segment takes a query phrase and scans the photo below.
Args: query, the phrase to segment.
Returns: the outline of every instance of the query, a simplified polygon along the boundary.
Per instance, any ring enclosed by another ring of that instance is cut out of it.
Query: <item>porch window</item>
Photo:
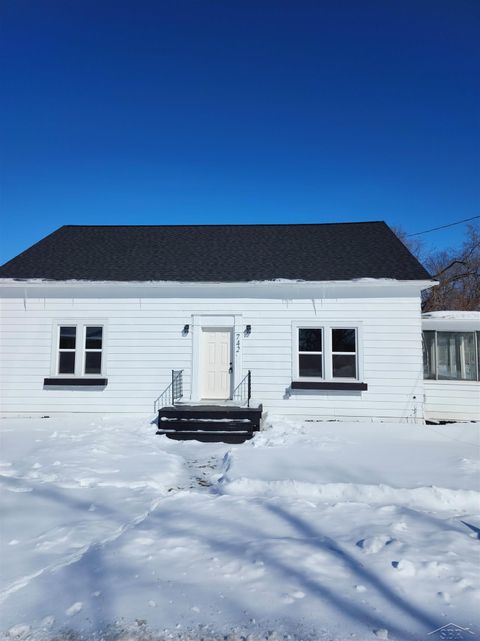
[[[424,378],[432,380],[458,380],[473,381],[480,380],[480,332],[423,331]]]
[[[424,375],[424,379],[429,380],[436,379],[436,331],[423,331],[423,355]]]

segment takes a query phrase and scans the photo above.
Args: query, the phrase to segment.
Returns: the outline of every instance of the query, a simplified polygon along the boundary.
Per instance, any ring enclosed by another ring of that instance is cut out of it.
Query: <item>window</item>
[[[294,352],[293,375],[294,379],[333,381],[359,381],[360,373],[358,343],[359,327],[342,327],[335,324],[325,324],[315,327],[294,323],[293,328],[294,341],[293,346]]]
[[[100,326],[87,326],[85,329],[85,374],[100,374],[101,372],[102,349],[103,333],[103,328]]]
[[[475,336],[473,332],[466,333],[448,332],[437,332],[437,375],[438,379],[445,379],[476,380],[476,359]]]
[[[436,379],[436,348],[435,331],[423,331],[423,352],[424,374],[424,379]]]
[[[477,357],[477,377],[479,381],[480,379],[480,331],[476,331],[476,337]]]
[[[300,377],[322,377],[323,365],[322,338],[323,330],[320,328],[298,328],[298,355],[299,363],[298,368]]]
[[[480,343],[479,339],[480,333],[470,332],[423,331],[424,378],[432,380],[480,380]]]
[[[59,329],[59,345],[58,368],[58,374],[73,374],[75,371],[76,345],[76,326],[61,326]]]
[[[72,324],[62,323],[56,326],[57,336],[57,346],[52,374],[60,376],[67,375],[78,377],[82,376],[101,375],[103,370],[104,325],[90,323]]]
[[[357,378],[356,335],[356,329],[352,328],[332,328],[332,378]]]

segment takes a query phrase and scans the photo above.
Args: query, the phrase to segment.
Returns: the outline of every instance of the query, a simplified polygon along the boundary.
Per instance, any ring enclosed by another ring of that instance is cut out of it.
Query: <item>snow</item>
[[[142,417],[74,415],[54,418],[14,418],[2,420],[1,476],[3,513],[0,600],[1,639],[76,639],[76,632],[90,639],[134,640],[163,639],[271,639],[415,639],[450,622],[480,630],[478,572],[480,560],[480,505],[479,424],[432,426],[406,424],[294,422],[272,417],[265,430],[243,445],[183,443],[156,436],[154,425]]]
[[[480,311],[460,311],[452,310],[450,311],[446,310],[444,311],[427,312],[422,314],[422,319],[437,319],[460,320],[475,320],[480,321]]]
[[[379,277],[364,277],[340,280],[308,281],[301,279],[278,278],[266,280],[234,281],[182,281],[160,280],[144,280],[140,281],[130,280],[129,281],[78,279],[55,280],[43,278],[13,278],[5,277],[0,279],[0,285],[11,286],[18,288],[29,286],[48,286],[61,287],[66,285],[81,286],[87,285],[136,287],[140,285],[151,287],[176,287],[180,285],[197,287],[202,286],[213,286],[242,287],[246,285],[300,285],[333,287],[353,283],[371,285],[400,285],[420,283],[430,286],[434,285],[436,281],[426,279],[418,280],[401,280],[393,278]]]

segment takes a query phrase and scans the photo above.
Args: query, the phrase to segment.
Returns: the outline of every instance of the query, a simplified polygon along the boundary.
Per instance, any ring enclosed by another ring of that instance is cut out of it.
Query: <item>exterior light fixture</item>
[[[183,328],[182,334],[185,336],[188,335],[190,327],[190,325],[189,324],[185,324]]]
[[[251,325],[249,324],[247,324],[245,328],[244,334],[245,336],[249,336],[251,333]]]

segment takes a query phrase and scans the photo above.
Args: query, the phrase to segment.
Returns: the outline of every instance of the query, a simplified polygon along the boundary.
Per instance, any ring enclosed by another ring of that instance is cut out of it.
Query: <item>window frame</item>
[[[475,341],[476,346],[477,364],[477,381],[479,381],[480,383],[480,330],[474,330],[475,334],[476,342]]]
[[[66,377],[74,375],[77,367],[78,331],[77,325],[73,324],[61,323],[63,324],[58,325],[56,335],[56,343],[55,366],[55,370],[58,376]],[[75,348],[60,348],[60,332],[62,327],[75,329]],[[60,373],[60,355],[63,353],[74,353],[74,368],[73,372],[64,373]]]
[[[103,352],[104,342],[104,330],[103,325],[86,324],[83,328],[83,337],[82,354],[83,358],[82,369],[82,376],[103,376],[104,356]],[[87,329],[93,327],[97,328],[101,328],[101,349],[87,347]],[[99,373],[86,373],[87,359],[87,353],[100,353],[100,361],[101,365]]]
[[[80,378],[85,379],[104,378],[106,374],[106,347],[107,325],[106,320],[99,320],[95,319],[78,321],[69,319],[67,320],[55,320],[53,324],[52,333],[51,376],[57,379],[65,379]],[[60,350],[60,327],[76,327],[76,345],[75,350]],[[102,327],[102,349],[94,349],[86,348],[86,333],[87,327]],[[85,374],[86,356],[87,351],[92,351],[101,352],[101,372],[93,374]],[[75,353],[75,367],[73,373],[60,373],[59,368],[60,360],[59,355],[61,351],[69,351]]]
[[[339,384],[358,383],[363,380],[363,325],[361,321],[353,320],[349,322],[322,321],[314,322],[310,320],[304,321],[292,321],[292,380],[302,382],[322,382]],[[299,371],[299,329],[322,329],[322,367],[323,377],[305,377],[300,376]],[[333,366],[332,333],[332,329],[355,329],[356,351],[347,353],[356,356],[356,377],[333,377]]]
[[[422,328],[422,350],[423,368],[425,364],[425,339],[424,334],[427,332],[433,332],[434,336],[433,347],[434,345],[434,370],[435,376],[431,378],[425,378],[425,368],[424,373],[423,380],[429,382],[433,381],[451,383],[474,383],[480,381],[480,332],[474,329],[459,329],[455,330],[449,329],[438,329]],[[475,362],[476,378],[472,379],[462,378],[439,378],[438,338],[438,333],[453,334],[474,334]]]
[[[296,362],[298,377],[297,375],[298,380],[324,380],[325,368],[325,332],[323,327],[313,326],[302,326],[297,327],[296,336],[297,345],[296,356]],[[307,355],[321,355],[321,369],[323,376],[321,377],[300,377],[299,370],[300,372],[300,354]],[[299,339],[300,329],[313,329],[321,331],[321,341],[322,351],[308,351],[300,350]]]
[[[343,381],[347,382],[352,381],[358,381],[359,379],[358,375],[359,371],[358,356],[358,328],[355,326],[348,327],[344,327],[337,325],[332,325],[330,329],[331,350],[330,354],[331,368],[331,373],[332,381]],[[342,352],[333,350],[333,331],[337,329],[353,329],[355,334],[355,348],[354,352]],[[344,377],[334,376],[333,357],[336,355],[355,356],[355,377]]]

